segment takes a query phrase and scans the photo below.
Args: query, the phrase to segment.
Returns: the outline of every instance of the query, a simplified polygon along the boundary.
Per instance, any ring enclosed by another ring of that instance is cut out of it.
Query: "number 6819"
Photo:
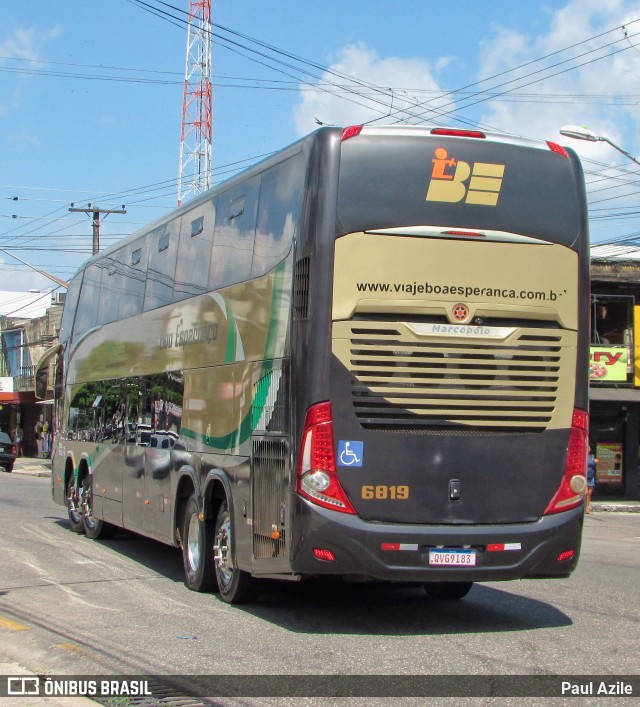
[[[361,487],[361,497],[365,500],[407,500],[409,497],[409,486],[405,485],[366,485]]]

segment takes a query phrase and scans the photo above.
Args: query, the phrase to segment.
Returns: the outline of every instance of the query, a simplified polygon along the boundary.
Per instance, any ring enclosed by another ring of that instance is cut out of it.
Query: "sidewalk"
[[[48,477],[51,473],[51,459],[31,457],[18,457],[15,461],[13,471],[13,473],[22,474],[33,476]]]
[[[613,500],[604,500],[592,501],[591,506],[594,513],[605,512],[627,512],[640,513],[640,501],[626,500]]]

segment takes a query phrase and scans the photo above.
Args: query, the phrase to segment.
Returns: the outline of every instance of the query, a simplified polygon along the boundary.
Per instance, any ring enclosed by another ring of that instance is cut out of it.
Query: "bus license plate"
[[[443,566],[476,566],[476,554],[474,550],[440,549],[431,549],[429,553],[429,564]]]

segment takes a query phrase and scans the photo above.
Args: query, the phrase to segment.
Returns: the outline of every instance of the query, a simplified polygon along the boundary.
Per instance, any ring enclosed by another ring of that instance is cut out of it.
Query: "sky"
[[[635,156],[640,154],[640,0],[568,0],[543,2],[396,0],[392,3],[328,0],[322,4],[283,0],[212,0],[213,146],[213,183],[219,182],[317,128],[319,123],[345,126],[375,119],[380,124],[397,122],[468,127],[559,142],[575,149],[583,160],[588,188],[592,242],[640,242],[640,167],[606,142],[590,143],[562,137],[558,128],[569,123],[584,126]],[[126,214],[105,215],[100,225],[101,246],[105,248],[176,207],[187,36],[185,22],[190,0],[23,0],[2,5],[0,34],[0,290],[54,289],[58,286],[12,256],[66,281],[91,254],[91,216],[68,208],[126,209]]]

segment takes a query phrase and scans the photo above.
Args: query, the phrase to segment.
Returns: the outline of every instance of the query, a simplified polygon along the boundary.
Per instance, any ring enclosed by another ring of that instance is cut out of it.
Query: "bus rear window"
[[[574,162],[547,149],[539,149],[481,140],[443,138],[435,136],[362,136],[342,143],[338,206],[338,222],[341,233],[419,225],[452,226],[471,229],[487,229],[517,233],[571,246],[585,224],[581,220],[581,207],[576,198],[576,178]]]

